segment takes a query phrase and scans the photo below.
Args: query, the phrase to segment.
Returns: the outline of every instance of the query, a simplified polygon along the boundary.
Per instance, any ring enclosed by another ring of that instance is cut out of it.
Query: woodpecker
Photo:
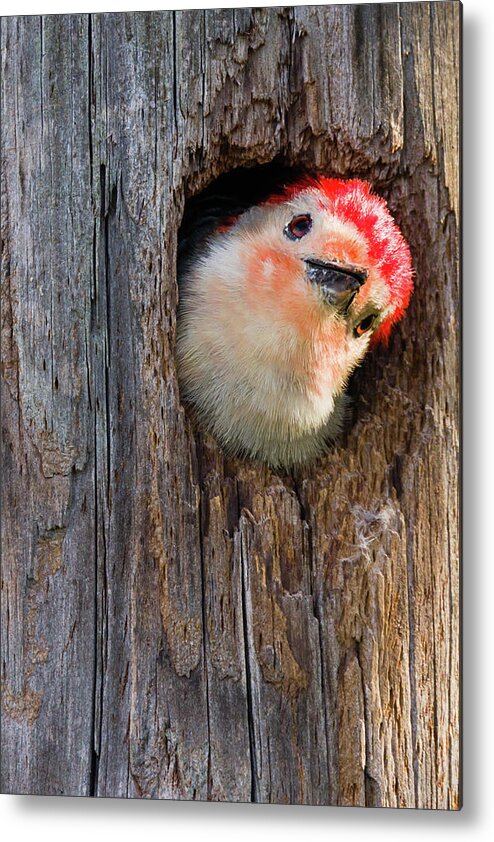
[[[177,365],[181,397],[192,407],[201,424],[215,435],[227,453],[270,464],[272,468],[290,469],[318,458],[338,435],[344,422],[348,379],[372,345],[387,340],[392,327],[405,313],[413,287],[411,253],[384,200],[375,194],[366,181],[306,176],[256,205],[236,208],[234,214],[224,218],[218,213],[213,231],[182,243],[177,329]]]

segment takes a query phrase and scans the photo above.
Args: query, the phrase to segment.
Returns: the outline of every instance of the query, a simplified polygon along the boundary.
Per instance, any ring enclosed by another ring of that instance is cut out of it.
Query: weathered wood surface
[[[2,82],[3,477],[2,792],[452,808],[459,805],[458,382],[458,86],[460,6],[453,2],[9,18],[1,20]],[[176,234],[185,198],[231,167],[268,162],[278,155],[289,164],[369,178],[388,201],[413,251],[417,287],[409,312],[386,348],[377,349],[353,379],[354,417],[343,442],[316,466],[292,477],[225,459],[213,440],[193,430],[180,404],[174,367]]]

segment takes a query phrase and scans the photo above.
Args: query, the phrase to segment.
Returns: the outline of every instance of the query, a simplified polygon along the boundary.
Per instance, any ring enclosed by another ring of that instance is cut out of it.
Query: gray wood
[[[460,4],[454,2],[2,18],[2,419],[3,455],[2,792],[438,808],[459,808],[458,305],[458,144]],[[408,313],[385,347],[371,354],[353,380],[354,417],[341,443],[317,465],[293,477],[225,458],[211,437],[194,429],[179,399],[174,365],[176,233],[186,198],[232,167],[268,162],[280,154],[290,164],[370,179],[387,199],[412,249],[417,287]]]

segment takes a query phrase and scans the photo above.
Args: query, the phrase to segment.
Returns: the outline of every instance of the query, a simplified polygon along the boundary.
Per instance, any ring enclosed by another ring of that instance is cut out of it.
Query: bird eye
[[[287,225],[284,230],[284,234],[290,239],[294,241],[302,238],[309,232],[312,226],[312,217],[308,214],[294,216],[292,219]]]
[[[356,336],[361,336],[368,332],[372,327],[376,318],[376,314],[370,314],[360,321],[355,327],[354,332]]]

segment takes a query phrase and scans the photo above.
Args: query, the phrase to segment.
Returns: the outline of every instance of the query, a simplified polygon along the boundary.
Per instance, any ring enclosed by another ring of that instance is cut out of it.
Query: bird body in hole
[[[177,365],[182,398],[193,407],[201,423],[214,434],[228,453],[247,457],[286,469],[308,462],[321,455],[340,430],[345,414],[345,388],[352,372],[362,360],[371,344],[387,339],[392,325],[404,315],[413,287],[410,251],[383,199],[373,193],[368,182],[308,176],[266,200],[219,221],[212,232],[184,250],[183,268],[179,273],[179,304],[177,330]]]

